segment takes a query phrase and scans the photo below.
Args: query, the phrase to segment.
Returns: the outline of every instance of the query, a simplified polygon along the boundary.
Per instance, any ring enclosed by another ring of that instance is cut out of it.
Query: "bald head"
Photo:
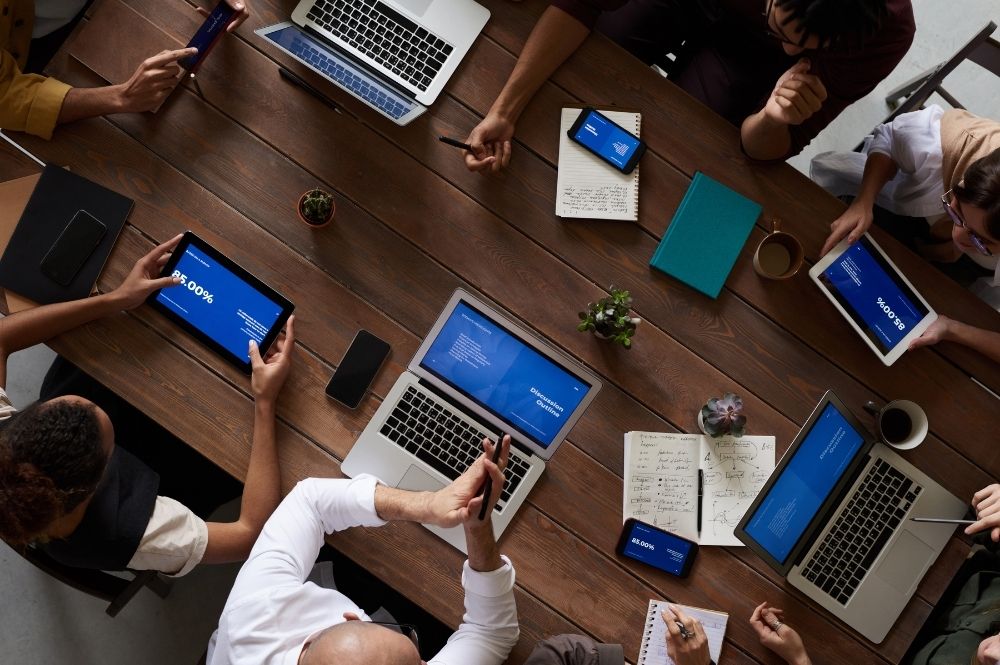
[[[381,626],[362,621],[347,621],[326,629],[307,645],[298,665],[418,665],[422,663],[419,653],[411,641],[402,634]]]

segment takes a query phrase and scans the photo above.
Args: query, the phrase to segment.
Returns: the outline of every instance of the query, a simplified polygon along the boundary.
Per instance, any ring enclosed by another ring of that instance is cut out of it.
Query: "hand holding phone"
[[[646,144],[640,139],[593,108],[584,108],[568,132],[569,138],[624,174],[631,173],[646,150]]]
[[[616,549],[616,553],[657,568],[672,575],[684,578],[689,574],[699,547],[697,543],[636,519],[630,518],[625,523]]]
[[[179,61],[180,67],[192,73],[199,67],[220,38],[226,31],[227,27],[243,15],[225,1],[221,0],[212,11],[208,13],[205,21],[189,42],[186,48],[195,48],[199,51],[194,55],[185,58]]]
[[[390,345],[366,330],[359,330],[337,368],[326,389],[326,394],[351,409],[356,409],[390,351]]]

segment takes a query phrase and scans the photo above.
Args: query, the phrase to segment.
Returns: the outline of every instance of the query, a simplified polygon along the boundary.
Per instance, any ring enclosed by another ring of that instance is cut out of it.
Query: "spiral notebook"
[[[661,615],[669,603],[665,601],[650,600],[650,603],[636,665],[675,665],[673,660],[667,654],[666,642],[667,630]],[[689,616],[701,622],[707,637],[711,660],[715,663],[719,662],[729,615],[726,613],[681,605],[676,605]]]
[[[559,158],[557,178],[556,215],[565,218],[585,218],[630,221],[638,221],[639,169],[638,165],[631,173],[626,175],[612,168],[584,148],[569,139],[568,132],[581,112],[581,108],[563,108],[561,116]],[[601,113],[627,130],[633,130],[636,136],[640,135],[641,113],[602,110]]]

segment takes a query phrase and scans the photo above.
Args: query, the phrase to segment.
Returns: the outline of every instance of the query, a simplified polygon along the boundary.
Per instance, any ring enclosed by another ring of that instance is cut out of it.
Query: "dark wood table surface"
[[[493,17],[443,94],[424,117],[400,129],[264,43],[252,30],[287,18],[295,0],[252,0],[253,17],[215,50],[198,75],[204,97],[185,84],[156,115],[120,115],[61,127],[51,143],[15,134],[34,153],[134,198],[137,205],[98,286],[113,289],[140,254],[177,233],[191,228],[296,302],[300,353],[278,406],[283,489],[308,476],[332,476],[456,286],[481,292],[601,375],[606,386],[568,438],[500,543],[515,564],[522,637],[510,661],[521,662],[537,639],[552,633],[579,632],[624,645],[628,660],[635,661],[648,600],[657,597],[731,613],[722,663],[778,662],[757,640],[746,619],[764,599],[781,607],[808,643],[815,663],[898,663],[969,550],[968,544],[954,537],[883,644],[873,645],[816,607],[743,548],[703,548],[691,577],[681,580],[615,557],[613,550],[620,529],[624,431],[696,431],[696,413],[706,398],[731,390],[744,396],[752,434],[775,434],[780,456],[825,390],[833,389],[859,414],[866,399],[912,398],[927,410],[932,430],[925,444],[903,455],[963,499],[1000,475],[1000,447],[992,425],[999,402],[969,376],[1000,392],[999,368],[966,349],[947,345],[906,355],[890,369],[882,366],[802,273],[784,283],[761,280],[749,257],[775,215],[802,240],[811,263],[841,205],[786,164],[752,165],[740,152],[737,131],[601,36],[591,38],[537,95],[519,123],[512,166],[499,178],[469,174],[455,150],[437,142],[439,133],[463,138],[495,99],[545,1],[484,0]],[[252,412],[248,379],[147,307],[60,336],[51,345],[231,473],[243,477],[251,441]],[[639,223],[562,220],[553,215],[560,107],[583,103],[641,110],[649,152],[642,163]],[[766,210],[719,298],[713,301],[646,266],[694,172],[700,170],[763,204]],[[445,622],[456,626],[461,617],[460,554],[418,526],[402,524],[335,535],[331,542]],[[393,354],[358,411],[347,411],[326,398],[322,389],[359,327],[390,341]],[[874,236],[940,313],[998,330],[998,314],[877,229]],[[575,330],[577,312],[611,284],[631,289],[642,324],[629,353]],[[102,0],[125,3],[183,43],[201,20],[183,0]],[[324,230],[310,230],[295,217],[298,195],[316,185],[336,193],[336,220]],[[71,42],[53,61],[50,72],[77,86],[102,84],[101,79],[73,58]],[[343,106],[342,115],[278,78],[279,63],[299,72]],[[2,179],[38,171],[26,158],[3,156]]]

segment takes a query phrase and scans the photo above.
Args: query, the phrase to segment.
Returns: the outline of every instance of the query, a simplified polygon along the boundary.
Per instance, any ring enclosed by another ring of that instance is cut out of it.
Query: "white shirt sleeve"
[[[519,629],[514,592],[515,573],[510,561],[503,556],[504,565],[495,571],[479,572],[472,570],[466,561],[463,572],[462,581],[465,592],[465,611],[462,624],[438,654],[428,661],[428,665],[502,665],[519,638]]]
[[[944,110],[935,104],[924,109],[897,116],[892,122],[879,125],[874,131],[868,152],[884,154],[890,157],[902,173],[914,174],[928,167],[928,157],[941,155],[940,132],[940,121]],[[939,164],[939,156],[935,163]]]
[[[3,388],[0,388],[0,421],[7,420],[17,413],[17,409],[13,405],[9,397]]]
[[[136,551],[128,565],[132,570],[154,570],[168,575],[180,577],[187,574],[203,559],[208,539],[207,524],[188,508],[174,499],[160,496],[156,500],[153,512],[144,534]]]
[[[272,592],[282,587],[300,587],[308,576],[323,543],[324,535],[356,526],[380,526],[386,523],[376,514],[374,494],[378,479],[369,475],[361,475],[353,479],[325,479],[313,478],[302,480],[284,499],[268,520],[238,576],[226,606],[238,605],[242,597],[265,590]]]

